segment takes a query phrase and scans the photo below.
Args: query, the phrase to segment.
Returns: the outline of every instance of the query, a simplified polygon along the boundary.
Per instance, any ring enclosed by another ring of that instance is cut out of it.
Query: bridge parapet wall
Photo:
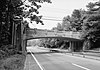
[[[26,35],[26,37],[34,37],[32,38],[39,37],[68,37],[78,39],[80,39],[80,32],[75,32],[69,31],[65,32],[67,31],[56,31],[48,30],[34,29],[28,29]]]

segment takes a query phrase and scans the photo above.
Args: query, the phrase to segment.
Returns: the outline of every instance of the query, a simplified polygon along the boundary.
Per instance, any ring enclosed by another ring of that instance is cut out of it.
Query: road
[[[40,67],[40,70],[100,70],[100,61],[95,60],[91,59],[88,59],[80,57],[73,56],[68,54],[60,53],[50,53],[48,49],[35,47],[31,47],[26,50],[33,52],[34,54],[33,53],[31,57],[35,58],[34,57],[36,58],[32,60],[35,60],[37,63],[38,67]]]

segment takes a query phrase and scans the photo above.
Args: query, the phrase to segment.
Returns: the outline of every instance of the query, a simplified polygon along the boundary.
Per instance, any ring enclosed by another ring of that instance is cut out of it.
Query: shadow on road
[[[53,53],[61,53],[61,52],[54,50],[53,51],[47,52],[27,52],[27,54],[32,54],[30,53],[35,54],[46,54],[50,53],[48,54]]]

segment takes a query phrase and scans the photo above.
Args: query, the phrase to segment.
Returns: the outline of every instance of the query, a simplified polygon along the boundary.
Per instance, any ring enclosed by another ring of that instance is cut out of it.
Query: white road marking
[[[45,70],[43,66],[39,63],[35,56],[32,54],[30,50],[29,50],[32,56],[40,68],[41,70]]]
[[[72,65],[76,66],[85,70],[91,70],[87,68],[76,64],[74,63],[72,63]]]

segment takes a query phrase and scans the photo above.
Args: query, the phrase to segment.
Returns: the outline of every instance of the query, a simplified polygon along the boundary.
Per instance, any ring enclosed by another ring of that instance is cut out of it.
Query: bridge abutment
[[[80,41],[69,41],[69,51],[72,52],[83,50],[82,49],[83,45],[82,47],[83,43]]]
[[[22,53],[26,55],[27,54],[26,50],[27,52],[26,48],[27,44],[27,40],[22,40],[21,47],[22,45]]]
[[[74,49],[73,45],[74,47],[74,43],[75,42],[71,41],[69,43],[69,51],[72,52],[73,52],[73,47]]]

